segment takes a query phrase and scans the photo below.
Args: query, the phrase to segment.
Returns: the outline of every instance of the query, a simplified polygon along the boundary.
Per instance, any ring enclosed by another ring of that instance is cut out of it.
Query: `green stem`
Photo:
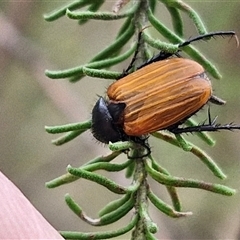
[[[183,22],[180,14],[178,10],[178,9],[171,7],[170,8],[167,4],[166,6],[171,16],[173,27],[174,30],[177,35],[181,37],[183,36]]]
[[[120,207],[127,202],[130,198],[132,194],[133,193],[129,192],[127,193],[121,198],[111,202],[105,206],[104,207],[104,208],[99,211],[98,215],[101,217],[109,213],[114,211]]]
[[[196,146],[191,143],[191,147],[192,147],[190,152],[199,158],[209,169],[214,175],[221,179],[225,179],[226,177],[226,176],[213,160],[210,156],[209,156],[202,150]],[[180,147],[179,144],[179,142],[171,135],[166,133],[160,132],[156,132],[151,134],[158,139],[161,139],[175,146]]]
[[[79,136],[86,131],[88,130],[86,129],[81,129],[83,130],[78,130],[70,132],[69,132],[66,134],[56,139],[52,140],[52,143],[57,146],[60,146],[74,139]]]
[[[176,188],[172,186],[166,186],[167,189],[170,196],[175,210],[179,212],[181,211],[181,205],[177,192]],[[168,175],[170,175],[170,174],[167,170],[163,168],[155,161],[151,155],[149,157],[150,161],[151,159],[153,169],[161,173]]]
[[[60,234],[66,239],[76,239],[87,240],[108,239],[120,236],[128,232],[132,229],[133,229],[136,224],[138,220],[138,215],[134,215],[134,216],[130,222],[127,226],[117,230],[113,230],[101,232],[95,232],[85,233],[69,231],[60,231]]]
[[[149,174],[153,179],[162,184],[167,185],[178,187],[193,188],[197,188],[228,196],[233,196],[236,192],[235,190],[226,186],[218,184],[213,184],[193,179],[188,179],[176,177],[168,176],[164,174],[160,173],[153,169],[148,161],[146,163],[146,169]]]
[[[48,14],[44,15],[44,19],[47,21],[52,21],[56,20],[61,17],[65,15],[67,9],[72,10],[74,10],[83,7],[87,5],[92,4],[93,1],[94,3],[94,0],[77,0],[64,6]]]
[[[121,194],[125,194],[127,191],[125,187],[123,187],[109,179],[99,174],[89,172],[85,170],[76,168],[72,168],[71,166],[68,166],[67,169],[69,173],[75,176],[89,180],[97,183],[105,187],[109,190],[114,193]]]
[[[116,20],[127,17],[131,17],[133,14],[135,10],[135,8],[132,8],[123,13],[119,14],[112,13],[108,12],[103,12],[97,13],[89,11],[79,12],[73,12],[67,9],[66,14],[70,19],[81,20],[86,20],[90,19],[97,20],[103,20],[107,21],[112,20]]]
[[[214,78],[219,79],[221,78],[221,75],[213,64],[208,60],[198,51],[193,47],[191,46],[185,46],[183,50],[190,56],[195,60],[201,64],[202,64],[205,69],[210,73],[211,73]],[[175,43],[180,43],[184,42],[184,41],[170,30],[163,25],[152,13],[150,9],[147,10],[150,23],[154,26],[154,28],[158,31],[166,38],[171,42]]]
[[[190,212],[180,212],[176,211],[170,206],[157,197],[150,189],[148,192],[148,196],[149,200],[153,203],[153,205],[157,208],[162,212],[171,217],[176,218],[188,216],[193,214]]]
[[[74,123],[58,126],[45,126],[45,130],[49,133],[54,134],[67,132],[71,131],[82,130],[87,130],[91,128],[91,120],[89,120],[87,121],[78,123]]]
[[[45,187],[52,188],[59,187],[59,186],[73,182],[79,179],[81,177],[75,176],[71,175],[73,174],[67,173],[50,181],[45,184],[47,186]],[[101,156],[97,157],[82,165],[79,169],[99,163],[101,164],[102,162],[104,163],[109,162],[114,159],[122,153],[117,151],[111,153],[106,156]],[[126,164],[128,164],[127,161]],[[102,164],[101,166],[103,166]]]

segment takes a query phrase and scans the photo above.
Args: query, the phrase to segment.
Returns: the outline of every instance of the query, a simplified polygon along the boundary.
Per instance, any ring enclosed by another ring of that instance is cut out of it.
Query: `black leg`
[[[198,132],[202,132],[206,131],[207,132],[211,132],[223,130],[240,130],[240,125],[235,125],[235,124],[231,122],[232,123],[222,125],[218,123],[216,123],[217,117],[217,116],[212,120],[210,112],[210,106],[208,109],[208,123],[206,124],[204,123],[200,125],[196,126],[179,128],[179,126],[169,129],[169,131],[175,134],[188,133]]]
[[[154,62],[164,60],[174,55],[178,56],[176,57],[181,57],[179,53],[181,51],[180,48],[188,45],[192,43],[193,42],[201,40],[207,40],[212,37],[219,36],[231,36],[232,38],[234,35],[238,46],[239,42],[237,37],[234,31],[220,31],[218,32],[213,32],[198,36],[190,39],[178,45],[179,50],[175,53],[170,53],[165,51],[161,51],[156,55],[154,56],[139,67],[137,68],[139,69]],[[134,63],[136,60],[139,50],[141,44],[142,32],[143,32],[145,28],[143,28],[138,34],[137,44],[135,52],[133,57],[129,65],[126,70],[124,70],[120,77],[118,79],[122,78],[128,75],[133,67]],[[219,99],[213,98],[209,100],[211,100],[215,103],[221,105],[222,105],[224,101],[217,101],[222,99]]]
[[[133,142],[138,144],[145,148],[146,151],[147,152],[142,155],[137,157],[137,158],[141,158],[149,156],[151,153],[151,148],[150,148],[148,143],[147,140],[149,137],[149,135],[145,136],[147,137],[140,138],[142,137],[128,136],[130,137],[130,141],[134,141]],[[135,157],[132,157],[128,155],[128,158],[131,159],[135,159]]]
[[[191,38],[188,40],[180,44],[179,43],[179,48],[185,46],[186,46],[193,42],[201,40],[208,40],[210,38],[217,36],[231,36],[231,37],[235,36],[237,43],[238,46],[238,39],[234,31],[220,31],[218,32],[213,32],[202,35],[196,36],[198,37]]]
[[[141,44],[141,41],[142,33],[145,28],[143,29],[138,33],[137,44],[135,52],[133,57],[128,67],[128,68],[124,71],[128,73],[133,67],[135,61],[136,61],[138,53],[139,53],[139,49]]]
[[[201,40],[207,40],[212,37],[217,36],[235,36],[237,44],[238,46],[238,39],[234,31],[221,31],[217,32],[212,32],[207,34],[196,36],[198,37],[191,38],[188,40],[178,45],[178,48],[180,48],[188,45],[192,43],[193,42]],[[156,55],[143,64],[137,69],[139,69],[154,62],[164,60],[174,55],[178,56],[176,57],[181,57],[179,53],[180,49],[175,53],[170,53],[165,51],[161,51]],[[214,98],[213,100],[215,100]]]
[[[129,65],[126,70],[123,70],[123,72],[119,78],[117,80],[122,78],[128,75],[133,67],[135,61],[136,61],[138,53],[139,53],[139,49],[141,44],[141,41],[142,33],[145,28],[143,29],[138,33],[137,44],[135,52],[133,57]]]
[[[236,130],[236,129],[240,130],[240,125],[236,125],[233,123],[226,124],[222,125],[217,123],[213,123],[217,120],[216,119],[215,117],[213,121],[211,124],[204,124],[196,126],[190,127],[179,128],[179,127],[172,129],[169,131],[175,134],[187,133],[202,132],[211,132],[223,130]]]
[[[152,63],[164,60],[174,55],[178,56],[179,57],[181,56],[177,53],[171,53],[163,51],[161,51],[156,55],[154,56],[146,62],[139,67],[138,69],[143,68],[143,67]]]

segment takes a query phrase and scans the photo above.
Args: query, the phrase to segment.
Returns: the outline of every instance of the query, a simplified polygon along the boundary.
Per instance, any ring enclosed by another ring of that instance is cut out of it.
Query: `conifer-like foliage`
[[[103,186],[110,191],[117,195],[117,200],[108,203],[98,214],[99,218],[95,219],[90,218],[74,200],[69,194],[65,196],[66,203],[73,212],[84,221],[93,226],[102,226],[114,223],[128,214],[132,216],[131,220],[119,229],[112,231],[94,231],[90,233],[61,231],[62,235],[67,239],[110,239],[124,234],[131,231],[133,239],[156,239],[154,235],[158,230],[158,226],[153,222],[148,211],[149,201],[161,212],[171,217],[176,218],[189,216],[192,212],[183,212],[177,191],[178,187],[191,188],[197,188],[228,196],[234,195],[235,190],[223,185],[205,182],[201,180],[183,178],[174,176],[160,165],[161,159],[156,159],[151,154],[147,156],[142,154],[145,150],[141,145],[131,142],[124,142],[108,143],[111,151],[108,155],[97,157],[88,161],[84,165],[77,167],[67,166],[67,173],[51,181],[46,183],[47,187],[54,188],[64,184],[68,184],[81,178],[87,179]],[[125,20],[112,43],[92,58],[88,63],[68,69],[56,71],[47,70],[46,75],[53,79],[68,79],[71,83],[80,84],[76,82],[87,76],[110,79],[114,80],[120,77],[122,73],[109,70],[113,66],[127,59],[131,61],[137,46],[137,40],[138,32],[143,31],[138,53],[139,57],[133,64],[134,70],[142,63],[151,58],[153,50],[177,53],[179,44],[189,37],[183,36],[184,25],[182,19],[182,14],[187,14],[189,18],[196,27],[197,32],[191,35],[199,35],[208,33],[197,13],[188,5],[180,0],[119,0],[113,1],[113,8],[106,12],[101,11],[101,7],[106,0],[76,0],[45,16],[46,21],[54,21],[64,16],[79,22],[79,27],[92,20],[107,21],[116,21],[121,18]],[[165,131],[159,131],[150,135],[158,140],[167,142],[175,147],[179,147],[197,157],[215,176],[221,179],[225,178],[224,174],[211,157],[198,147],[184,139],[182,135],[169,133]],[[78,137],[83,133],[90,130],[92,125],[91,120],[59,126],[47,126],[46,131],[51,134],[64,133],[61,137],[52,142],[56,145],[62,145]],[[189,57],[200,63],[215,79],[221,77],[217,69],[192,45],[181,48]],[[96,172],[98,170],[103,170],[111,172],[125,172],[125,177],[131,179],[131,186],[123,186]],[[161,200],[152,189],[149,183],[150,178],[165,186],[172,201],[170,205]],[[169,12],[172,20],[172,29],[167,28],[155,14],[156,6]],[[199,131],[196,135],[205,141],[208,145],[213,146],[214,142],[208,134]],[[151,28],[155,29],[159,34],[165,38],[166,42],[153,38],[150,33]],[[127,160],[121,164],[113,162],[120,154],[125,154]],[[189,118],[185,123],[186,126],[194,126],[198,124]],[[123,47],[128,50],[122,51]]]

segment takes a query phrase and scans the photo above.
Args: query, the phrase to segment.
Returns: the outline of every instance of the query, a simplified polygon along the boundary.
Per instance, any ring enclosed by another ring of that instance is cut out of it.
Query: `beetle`
[[[107,90],[107,99],[100,97],[96,103],[92,111],[92,132],[94,137],[101,142],[105,143],[130,140],[141,143],[145,142],[141,137],[160,130],[168,130],[173,133],[177,134],[189,132],[208,131],[215,131],[223,129],[239,129],[240,127],[230,124],[223,125],[217,124],[209,118],[209,123],[191,127],[178,127],[182,124],[190,117],[197,112],[209,101],[215,104],[224,105],[225,101],[213,95],[212,90],[211,82],[207,76],[203,67],[195,61],[181,57],[178,52],[174,54],[162,51],[161,52],[143,64],[132,73],[128,73],[132,67],[134,59],[121,78],[110,85]],[[179,51],[181,47],[188,45],[192,42],[218,35],[226,35],[235,36],[235,32],[230,31],[228,32],[216,32],[198,36],[188,40],[178,45]],[[134,56],[134,58],[137,54],[137,49]]]

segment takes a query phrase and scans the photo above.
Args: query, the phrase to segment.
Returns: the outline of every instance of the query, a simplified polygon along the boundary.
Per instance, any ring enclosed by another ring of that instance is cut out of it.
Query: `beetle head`
[[[123,103],[109,103],[105,101],[101,96],[98,101],[96,103],[92,111],[92,132],[94,137],[99,141],[107,144],[110,142],[114,142],[127,140],[127,135],[126,135],[121,127],[121,117],[124,109],[126,105]]]

